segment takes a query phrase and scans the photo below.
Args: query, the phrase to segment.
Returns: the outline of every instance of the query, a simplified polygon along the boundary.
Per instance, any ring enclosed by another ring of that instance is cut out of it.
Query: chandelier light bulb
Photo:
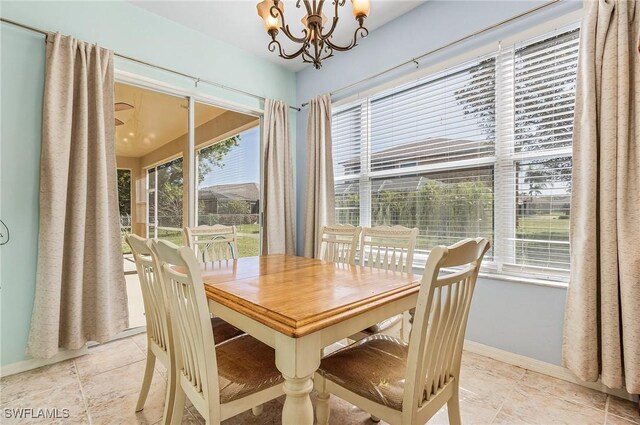
[[[275,5],[273,0],[264,0],[256,5],[257,9],[258,15],[262,18],[266,32],[277,31],[282,25],[282,14],[284,10],[283,2],[278,2],[277,9],[278,7],[279,12],[275,18],[271,12],[272,9]]]
[[[370,10],[370,0],[350,0],[352,1],[353,9],[353,13],[356,18],[363,16],[365,17],[369,16]]]

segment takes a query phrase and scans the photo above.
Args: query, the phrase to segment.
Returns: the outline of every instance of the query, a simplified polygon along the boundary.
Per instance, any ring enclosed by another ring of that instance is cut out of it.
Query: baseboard
[[[545,362],[521,355],[465,339],[464,344],[464,349],[470,352],[481,355],[535,372],[550,376],[618,397],[633,401],[637,400],[624,389],[610,389],[600,382],[585,382],[581,380],[569,370],[561,366]]]
[[[4,377],[12,375],[56,363],[67,360],[84,355],[88,353],[88,348],[86,345],[84,348],[73,350],[62,350],[52,357],[47,359],[28,359],[0,367],[0,377]]]
[[[3,366],[0,366],[0,377],[4,377],[38,368],[78,357],[89,353],[90,348],[99,344],[92,342],[90,342],[83,348],[76,350],[61,350],[53,357],[46,359],[28,359]],[[146,331],[146,327],[137,327],[135,328],[128,329],[115,336],[113,340],[129,337]]]

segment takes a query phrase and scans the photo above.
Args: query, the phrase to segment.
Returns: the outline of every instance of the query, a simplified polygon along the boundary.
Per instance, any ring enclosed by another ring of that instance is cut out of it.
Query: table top
[[[225,262],[206,263],[201,265],[202,277],[208,298],[245,315],[275,330],[292,337],[301,337],[367,311],[418,292],[421,277],[417,275],[326,262],[302,257],[279,255],[251,257]]]

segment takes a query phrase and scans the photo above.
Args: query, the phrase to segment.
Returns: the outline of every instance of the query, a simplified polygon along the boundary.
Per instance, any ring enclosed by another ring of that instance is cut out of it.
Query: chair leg
[[[175,367],[171,366],[167,370],[167,386],[163,420],[163,425],[170,425],[173,413],[174,403],[176,395],[176,389],[177,383]]]
[[[403,313],[403,317],[401,329],[401,339],[405,342],[409,342],[411,326],[410,319],[410,314],[407,310]]]
[[[181,424],[185,407],[186,395],[179,383],[176,383],[176,388],[174,400],[173,409],[172,415],[170,423],[173,424]]]
[[[447,408],[449,421],[450,425],[461,425],[461,418],[459,400],[459,387],[456,385],[453,393],[447,403]]]
[[[147,351],[146,366],[144,376],[137,404],[135,410],[137,412],[141,411],[144,407],[153,377],[156,358],[155,354],[150,350]]]
[[[325,393],[319,392],[318,395],[316,410],[317,425],[328,425],[329,421],[330,412],[329,405],[330,393]]]
[[[255,416],[260,416],[263,412],[263,405],[259,405],[252,408],[252,414]]]

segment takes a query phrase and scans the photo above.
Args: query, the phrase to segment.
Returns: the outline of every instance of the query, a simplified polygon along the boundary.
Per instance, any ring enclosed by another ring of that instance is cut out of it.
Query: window
[[[334,109],[333,120],[333,149],[337,222],[368,226],[397,225],[420,228],[416,258],[424,260],[431,247],[441,244],[449,245],[468,237],[485,236],[493,241],[487,264],[492,271],[548,278],[563,278],[569,269],[569,206],[571,183],[571,144],[579,30],[574,26],[537,39],[499,50],[489,55]]]
[[[132,183],[131,170],[127,169],[117,169],[117,177],[118,199],[120,223],[122,253],[130,253],[130,248],[125,240],[125,235],[132,233],[131,204],[131,193]]]
[[[148,237],[166,239],[178,245],[183,245],[182,230],[184,209],[184,186],[183,157],[178,158],[148,169],[148,222]]]

